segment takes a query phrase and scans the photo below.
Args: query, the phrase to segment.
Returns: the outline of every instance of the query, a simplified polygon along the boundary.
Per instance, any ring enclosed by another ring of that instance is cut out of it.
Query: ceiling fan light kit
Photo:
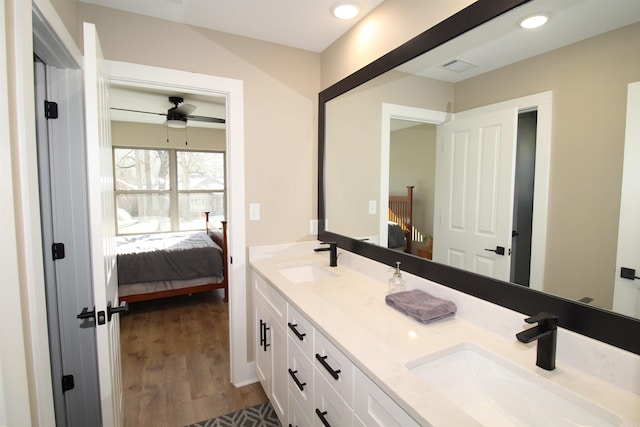
[[[174,106],[168,109],[166,113],[161,113],[112,107],[113,110],[126,111],[164,116],[166,117],[166,126],[173,128],[186,128],[188,120],[203,122],[225,124],[225,119],[213,117],[190,115],[195,111],[197,107],[191,104],[185,103],[183,97],[171,96],[168,99]]]

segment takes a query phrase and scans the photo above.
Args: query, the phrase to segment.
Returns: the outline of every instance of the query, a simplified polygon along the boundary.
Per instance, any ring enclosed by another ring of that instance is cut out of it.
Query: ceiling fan
[[[169,127],[178,128],[185,128],[188,120],[212,123],[219,123],[224,124],[226,119],[212,117],[191,115],[198,108],[192,104],[184,103],[183,97],[171,96],[168,99],[174,106],[168,109],[166,113],[160,113],[112,107],[113,110],[132,112],[139,113],[158,115],[166,117],[166,123]]]

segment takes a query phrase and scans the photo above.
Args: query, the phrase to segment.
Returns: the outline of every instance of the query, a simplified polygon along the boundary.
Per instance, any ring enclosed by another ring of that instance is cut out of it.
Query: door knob
[[[620,277],[623,278],[631,280],[640,279],[640,277],[636,276],[636,270],[631,268],[622,267],[621,270]]]
[[[81,312],[81,313],[77,315],[77,318],[80,319],[84,319],[95,318],[95,306],[92,310],[88,310],[88,307],[84,307]]]
[[[494,252],[498,255],[504,255],[505,253],[505,248],[501,246],[498,246],[494,249],[485,249],[485,251],[489,251]]]
[[[111,321],[113,314],[128,312],[129,307],[126,301],[121,301],[119,306],[114,308],[111,303],[110,300],[107,305],[107,313],[108,321]]]

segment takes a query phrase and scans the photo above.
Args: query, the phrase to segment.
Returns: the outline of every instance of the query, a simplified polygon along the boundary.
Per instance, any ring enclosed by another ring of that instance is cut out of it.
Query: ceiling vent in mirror
[[[441,65],[440,67],[453,72],[460,73],[464,72],[477,66],[457,58],[456,59],[451,60],[446,63]]]

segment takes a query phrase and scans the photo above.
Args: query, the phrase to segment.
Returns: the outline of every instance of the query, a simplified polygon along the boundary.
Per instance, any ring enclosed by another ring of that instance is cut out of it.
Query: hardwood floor
[[[128,314],[121,316],[121,344],[125,425],[133,427],[158,426],[177,427],[194,423],[266,402],[267,398],[258,382],[238,389],[230,383],[228,304],[223,302],[222,294],[220,290],[205,293],[154,301],[132,303]]]

